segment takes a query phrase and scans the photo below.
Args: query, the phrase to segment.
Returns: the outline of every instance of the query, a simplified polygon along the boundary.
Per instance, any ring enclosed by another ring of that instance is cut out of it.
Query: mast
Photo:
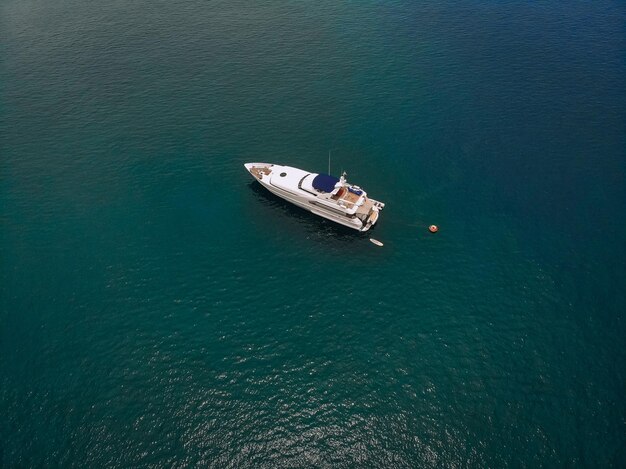
[[[328,173],[330,176],[331,160],[331,153],[332,149],[329,149],[328,158]]]

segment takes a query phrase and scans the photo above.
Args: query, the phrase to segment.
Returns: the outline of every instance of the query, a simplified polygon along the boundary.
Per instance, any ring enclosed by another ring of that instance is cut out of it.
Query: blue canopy
[[[312,180],[312,186],[316,189],[325,192],[329,193],[333,191],[335,187],[335,185],[339,180],[339,179],[330,175],[324,174],[319,174]]]

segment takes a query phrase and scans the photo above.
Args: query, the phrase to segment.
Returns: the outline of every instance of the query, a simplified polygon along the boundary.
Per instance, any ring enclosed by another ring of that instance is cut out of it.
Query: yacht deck
[[[250,173],[258,179],[263,179],[261,178],[265,175],[270,175],[272,170],[267,167],[253,167],[250,169]]]
[[[356,214],[357,216],[362,215],[363,215],[367,216],[373,207],[375,205],[367,198],[366,198],[364,203],[357,209]]]
[[[357,201],[359,200],[360,196],[351,192],[342,186],[336,194],[331,197],[334,200],[338,201],[342,200],[347,208],[352,208]]]

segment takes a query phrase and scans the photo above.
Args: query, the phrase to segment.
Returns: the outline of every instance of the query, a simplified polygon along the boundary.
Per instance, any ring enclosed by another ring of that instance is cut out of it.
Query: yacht
[[[245,167],[252,176],[263,186],[274,194],[317,215],[335,222],[362,232],[368,231],[378,220],[379,212],[384,208],[385,204],[367,197],[367,193],[358,186],[350,184],[346,181],[345,173],[339,178],[326,174],[319,174],[288,166],[265,163],[245,163]]]

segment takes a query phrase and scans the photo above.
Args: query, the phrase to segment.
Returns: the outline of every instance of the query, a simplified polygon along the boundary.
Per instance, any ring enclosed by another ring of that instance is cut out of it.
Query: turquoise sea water
[[[295,2],[3,0],[0,15],[0,467],[623,467],[626,463],[626,297],[626,59],[626,9],[622,2],[436,1]],[[387,205],[371,235],[386,244],[378,249],[363,235],[337,226],[292,207],[262,190],[242,168],[246,161],[270,161],[324,172],[332,148],[333,166]],[[431,222],[441,226],[436,236],[426,231]]]

